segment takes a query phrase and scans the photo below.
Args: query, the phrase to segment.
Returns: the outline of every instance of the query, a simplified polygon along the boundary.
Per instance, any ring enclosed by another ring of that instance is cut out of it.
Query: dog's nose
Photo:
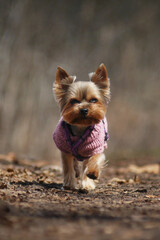
[[[83,116],[86,116],[88,113],[88,109],[84,108],[85,109],[81,109],[80,111]]]

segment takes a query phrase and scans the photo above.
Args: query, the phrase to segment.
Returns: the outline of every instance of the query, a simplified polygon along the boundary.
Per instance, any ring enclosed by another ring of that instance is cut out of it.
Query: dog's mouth
[[[84,115],[83,114],[81,118],[84,119],[88,119],[88,117]]]
[[[94,124],[96,124],[100,122],[100,119],[93,118],[85,116],[77,118],[76,118],[72,120],[70,124],[73,125],[79,125],[90,126]]]

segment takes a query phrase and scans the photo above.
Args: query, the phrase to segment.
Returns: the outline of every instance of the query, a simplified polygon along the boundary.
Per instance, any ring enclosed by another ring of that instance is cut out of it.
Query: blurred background
[[[139,1],[132,0],[128,1],[124,0],[119,1],[113,0],[50,0],[0,0],[0,7],[0,153],[6,153],[13,151],[20,155],[42,159],[46,159],[54,161],[58,158],[59,154],[52,140],[52,133],[59,118],[59,110],[52,93],[52,84],[55,79],[56,69],[59,64],[71,75],[77,75],[77,80],[88,80],[88,73],[96,70],[100,63],[104,63],[107,67],[111,83],[112,98],[108,110],[109,131],[110,135],[108,158],[147,156],[160,156],[160,65],[160,1],[143,0]]]

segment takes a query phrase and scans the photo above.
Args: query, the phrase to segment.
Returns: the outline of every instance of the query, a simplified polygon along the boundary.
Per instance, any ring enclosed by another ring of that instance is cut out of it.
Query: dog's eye
[[[73,105],[76,104],[80,103],[80,101],[76,99],[71,99],[70,103]]]
[[[96,103],[98,100],[96,98],[92,98],[92,100],[91,98],[89,102],[94,103]]]

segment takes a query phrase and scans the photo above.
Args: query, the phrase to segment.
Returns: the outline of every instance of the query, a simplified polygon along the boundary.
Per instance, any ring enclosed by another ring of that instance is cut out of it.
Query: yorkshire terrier
[[[95,72],[89,74],[90,80],[89,82],[81,81],[75,81],[76,77],[68,75],[66,71],[60,67],[57,67],[56,80],[53,86],[53,90],[56,98],[60,106],[61,114],[61,118],[53,134],[53,139],[56,145],[61,151],[64,179],[64,188],[71,189],[80,188],[90,190],[95,188],[95,180],[99,178],[100,174],[105,162],[104,148],[107,148],[108,132],[107,120],[105,116],[107,109],[107,105],[110,99],[110,83],[105,65],[101,64]]]

